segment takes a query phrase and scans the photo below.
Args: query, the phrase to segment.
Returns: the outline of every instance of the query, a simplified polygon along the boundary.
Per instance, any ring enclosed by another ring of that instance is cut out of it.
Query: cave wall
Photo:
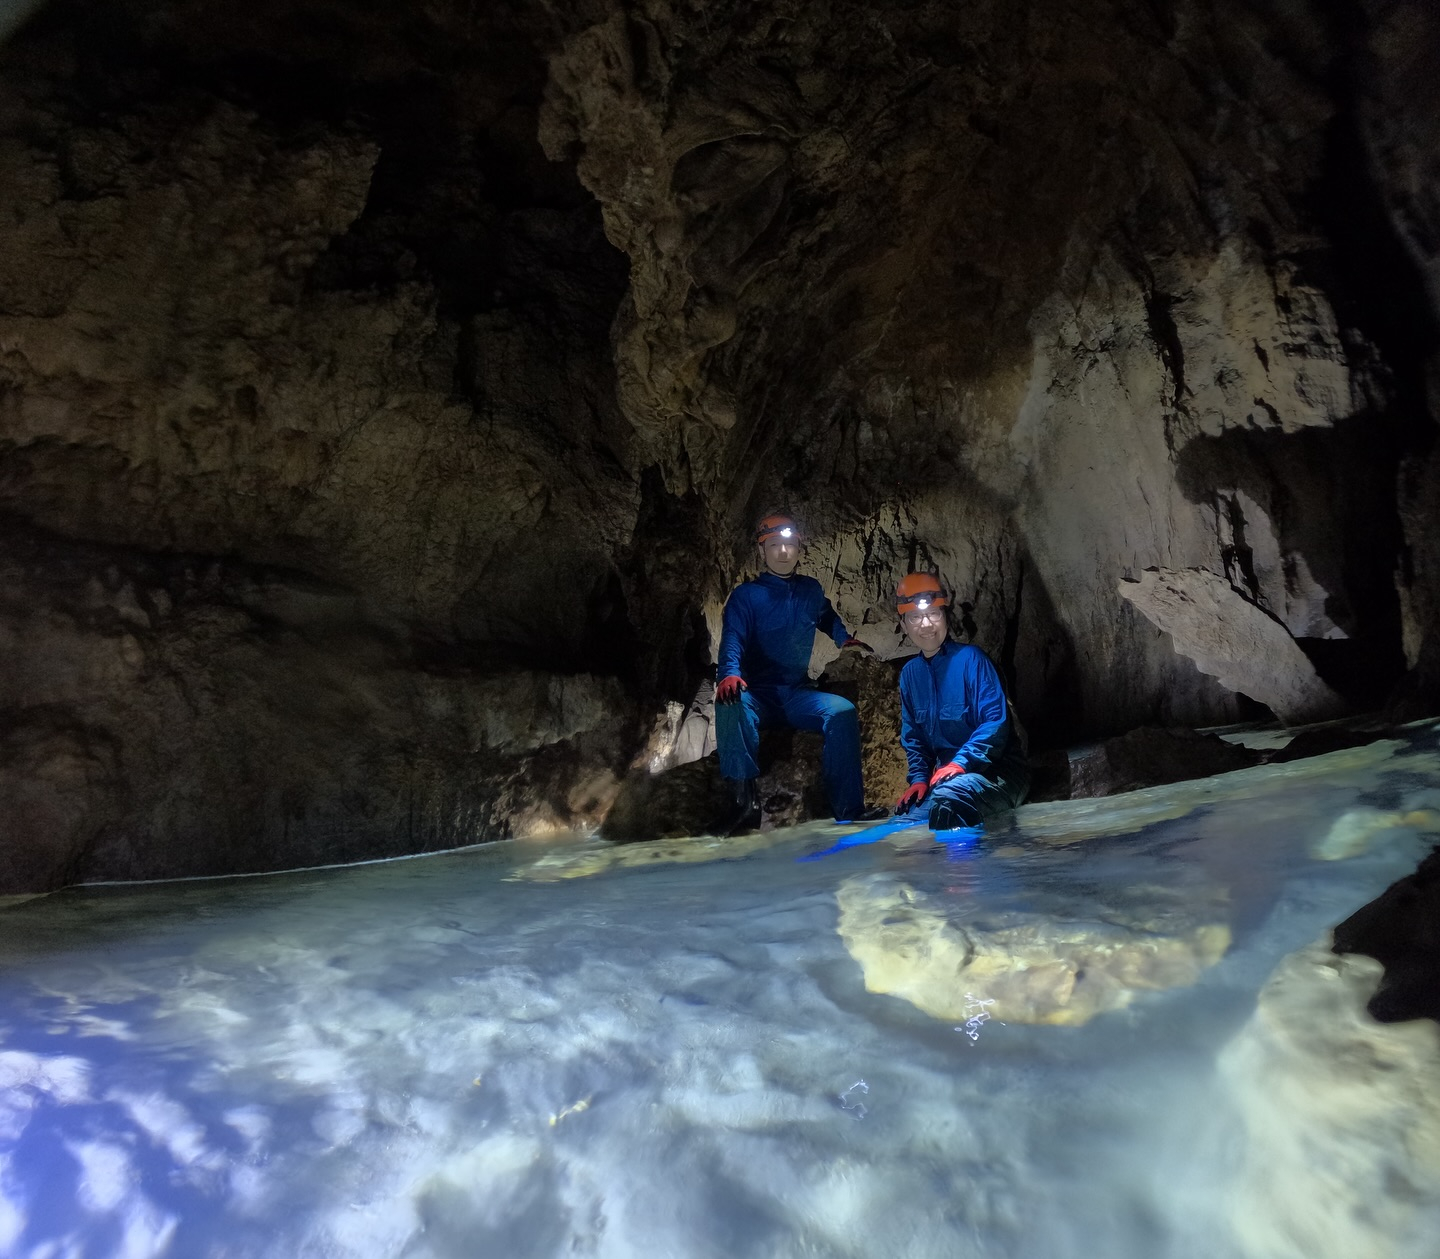
[[[1154,724],[1223,722],[1264,711],[1200,668],[1119,589],[1149,569],[1220,574],[1253,614],[1279,624],[1348,707],[1432,703],[1440,676],[1440,552],[1436,552],[1437,46],[1433,17],[1416,4],[1084,0],[1083,4],[589,3],[561,12],[528,3],[383,12],[338,0],[219,9],[179,0],[54,1],[0,52],[0,559],[6,570],[0,783],[13,885],[273,867],[406,851],[597,822],[634,756],[655,758],[656,717],[700,694],[725,592],[750,563],[749,520],[776,505],[802,513],[813,539],[807,564],[882,656],[900,652],[887,592],[907,566],[936,563],[955,586],[965,632],[999,659],[1033,738],[1052,743]]]
[[[846,615],[875,622],[875,643],[893,647],[884,597],[897,569],[913,559],[937,564],[956,585],[981,643],[1002,658],[1030,724],[1055,740],[1153,722],[1215,722],[1249,711],[1115,594],[1120,582],[1152,566],[1222,572],[1308,646],[1318,668],[1358,705],[1377,706],[1402,672],[1394,559],[1402,545],[1394,477],[1416,438],[1416,404],[1372,340],[1364,293],[1348,288],[1322,206],[1332,183],[1366,174],[1336,169],[1335,129],[1348,123],[1353,30],[1325,8],[1222,4],[965,6],[731,5],[724,10],[621,4],[553,57],[541,134],[552,157],[570,157],[605,209],[606,233],[631,256],[631,288],[615,324],[621,403],[676,486],[697,488],[712,504],[721,538],[766,504],[795,504],[819,531],[815,567],[834,577]],[[1263,585],[1251,569],[1255,550],[1271,561]]]
[[[0,775],[10,862],[5,885],[262,868],[372,856],[599,821],[642,716],[619,679],[632,663],[614,592],[615,557],[631,540],[642,496],[609,441],[623,441],[607,335],[625,264],[604,241],[592,200],[533,140],[544,62],[527,43],[455,58],[443,85],[420,67],[441,33],[352,30],[309,32],[276,9],[235,25],[200,10],[139,6],[53,8],[7,52],[0,88],[0,187],[7,239],[0,253],[0,511],[6,512],[5,746]]]

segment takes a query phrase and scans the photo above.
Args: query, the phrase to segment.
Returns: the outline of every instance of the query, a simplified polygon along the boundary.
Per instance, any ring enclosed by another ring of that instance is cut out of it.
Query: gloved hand
[[[952,762],[940,766],[933,772],[928,784],[933,787],[953,776],[968,772],[963,764]]]
[[[741,691],[748,690],[748,686],[739,675],[729,675],[717,684],[715,692],[716,703],[727,704],[738,702]]]
[[[852,648],[857,648],[862,650],[868,654],[873,654],[873,648],[868,644],[850,635],[841,646],[842,650]]]
[[[896,801],[895,810],[896,814],[904,813],[922,801],[928,790],[928,784],[923,782],[911,783]]]

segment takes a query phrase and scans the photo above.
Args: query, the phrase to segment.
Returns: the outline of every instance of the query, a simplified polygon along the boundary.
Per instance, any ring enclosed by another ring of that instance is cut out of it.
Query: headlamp
[[[896,613],[903,616],[913,613],[924,613],[947,607],[949,603],[949,596],[936,575],[916,571],[904,577],[897,586],[895,596]]]
[[[758,523],[755,536],[757,544],[763,544],[774,537],[799,545],[801,538],[801,527],[794,517],[781,513],[765,517]]]

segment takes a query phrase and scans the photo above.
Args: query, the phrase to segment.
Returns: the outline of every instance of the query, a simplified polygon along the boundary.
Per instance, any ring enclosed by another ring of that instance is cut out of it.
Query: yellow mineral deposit
[[[1003,1022],[1080,1025],[1102,1012],[1123,1008],[1139,993],[1188,986],[1226,953],[1232,935],[1223,921],[1198,922],[1162,905],[1153,912],[1083,920],[1012,914],[990,924],[953,920],[937,902],[894,876],[882,874],[850,878],[838,888],[839,933],[850,955],[861,965],[867,990],[901,997],[933,1017],[956,1021],[968,1017],[966,993],[982,993],[994,1002],[992,1017]]]
[[[563,1108],[558,1112],[550,1114],[549,1126],[553,1128],[570,1115],[581,1113],[589,1109],[594,1095],[590,1095],[578,1101]]]

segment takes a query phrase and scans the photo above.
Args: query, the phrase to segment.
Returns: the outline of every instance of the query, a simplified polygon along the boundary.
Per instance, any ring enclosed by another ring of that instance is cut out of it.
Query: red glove
[[[928,790],[928,783],[922,782],[910,784],[897,800],[895,807],[895,813],[902,813],[913,807],[922,801]]]
[[[968,772],[963,764],[951,762],[938,767],[931,776],[928,784],[933,787],[950,777]]]
[[[858,648],[869,654],[873,654],[873,648],[868,644],[852,636],[847,638],[841,646],[842,650],[850,648]]]
[[[739,675],[729,675],[718,683],[715,692],[716,703],[725,704],[733,703],[739,700],[741,691],[748,690],[747,685]]]

